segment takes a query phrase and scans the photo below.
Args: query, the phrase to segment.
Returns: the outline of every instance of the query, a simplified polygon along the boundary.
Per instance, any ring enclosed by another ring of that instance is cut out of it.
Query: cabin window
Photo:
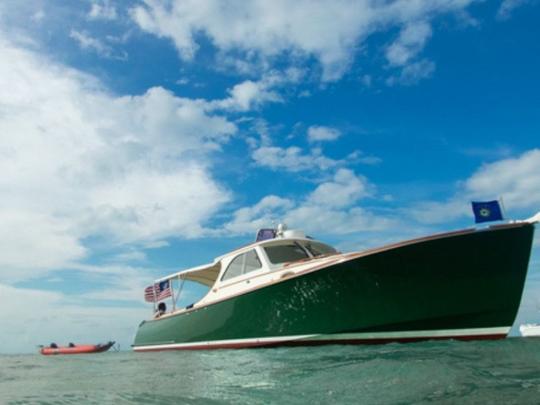
[[[222,278],[222,281],[226,280],[260,269],[262,266],[260,261],[255,250],[251,250],[247,252],[242,254],[241,254],[234,259],[229,265]]]
[[[222,280],[226,280],[240,275],[242,274],[243,263],[245,255],[243,254],[238,256],[229,264],[229,265],[222,279]]]
[[[332,247],[322,243],[314,242],[309,242],[304,244],[304,247],[315,257],[328,254],[333,254],[338,252]]]
[[[286,245],[280,245],[268,246],[264,248],[269,260],[273,264],[278,264],[282,263],[295,261],[307,258],[309,257],[306,252],[302,247],[297,244],[290,244]]]
[[[244,274],[261,268],[262,266],[260,261],[255,250],[251,250],[245,254],[245,263]]]

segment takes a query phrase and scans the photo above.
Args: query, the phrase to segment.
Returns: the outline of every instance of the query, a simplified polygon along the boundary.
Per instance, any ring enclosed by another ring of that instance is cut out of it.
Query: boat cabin
[[[285,278],[335,259],[335,255],[339,253],[335,248],[306,236],[303,232],[294,230],[286,230],[281,226],[276,230],[265,229],[258,232],[256,242],[233,251],[217,258],[212,263],[181,271],[156,280],[154,286],[158,286],[166,282],[171,291],[166,295],[171,297],[172,306],[170,311],[158,311],[156,317],[164,317],[181,312],[187,311],[280,281]],[[177,303],[181,295],[186,280],[208,287],[208,291],[204,297],[197,302],[186,307],[178,307]],[[155,298],[160,294],[154,294]],[[154,311],[156,311],[154,300]]]

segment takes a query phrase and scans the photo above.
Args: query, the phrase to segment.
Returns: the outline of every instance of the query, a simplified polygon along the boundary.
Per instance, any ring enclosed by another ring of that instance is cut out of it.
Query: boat
[[[171,309],[166,311],[164,303],[152,318],[142,321],[138,328],[132,347],[134,351],[183,350],[333,344],[368,344],[398,342],[412,342],[434,339],[501,339],[506,337],[515,320],[527,273],[535,225],[540,219],[540,213],[531,219],[437,234],[352,253],[341,253],[331,246],[306,236],[301,232],[284,228],[261,230],[255,242],[219,257],[209,264],[173,273],[154,282],[154,311],[163,285],[170,289]],[[207,294],[194,304],[180,307],[177,302],[186,281],[196,282],[208,288]]]
[[[540,324],[521,324],[519,328],[521,336],[524,337],[540,337]]]
[[[114,345],[115,341],[110,341],[106,343],[92,344],[75,344],[71,343],[67,346],[59,346],[53,343],[48,346],[39,348],[42,355],[56,355],[79,354],[98,353],[107,351]]]

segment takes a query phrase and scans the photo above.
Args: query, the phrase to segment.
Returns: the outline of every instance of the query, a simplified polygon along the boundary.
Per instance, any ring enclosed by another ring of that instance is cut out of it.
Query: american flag
[[[145,288],[145,300],[148,302],[157,302],[162,300],[168,297],[172,297],[170,284],[168,279],[159,283],[157,283],[152,286]]]

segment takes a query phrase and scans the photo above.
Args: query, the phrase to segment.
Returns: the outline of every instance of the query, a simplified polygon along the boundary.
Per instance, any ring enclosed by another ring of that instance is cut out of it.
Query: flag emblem
[[[482,217],[489,217],[490,215],[490,210],[487,208],[481,208],[479,212]]]

